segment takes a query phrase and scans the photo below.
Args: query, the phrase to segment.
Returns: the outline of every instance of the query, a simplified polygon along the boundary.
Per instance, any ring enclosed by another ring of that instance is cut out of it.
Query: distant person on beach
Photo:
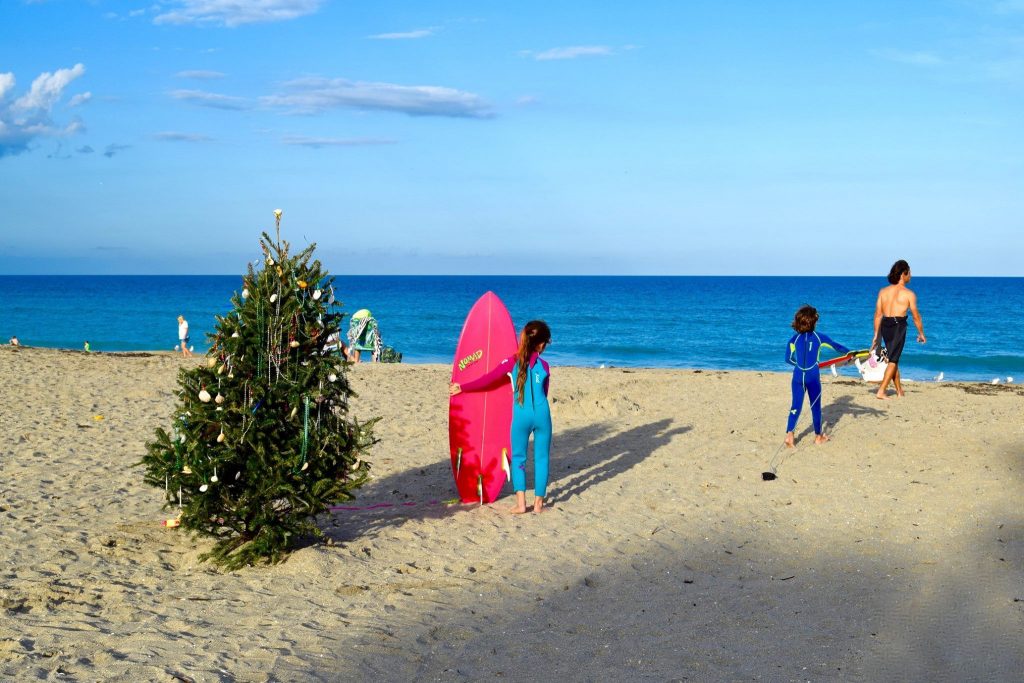
[[[897,397],[904,397],[899,369],[899,363],[906,339],[907,327],[907,309],[911,311],[917,332],[917,341],[922,344],[926,343],[921,317],[918,311],[916,295],[906,286],[912,277],[908,261],[898,260],[893,265],[888,276],[889,285],[879,291],[874,319],[874,336],[871,343],[872,351],[878,346],[879,336],[884,341],[888,365],[876,395],[877,399],[888,400],[887,390],[890,380],[894,385]]]
[[[543,321],[535,320],[526,324],[522,331],[516,355],[505,359],[496,367],[479,378],[463,384],[451,383],[450,395],[488,389],[505,380],[506,375],[511,377],[514,398],[511,431],[511,476],[517,504],[511,511],[514,515],[527,512],[525,497],[526,482],[525,467],[529,439],[532,432],[534,440],[534,466],[535,482],[533,511],[539,514],[543,509],[548,479],[550,446],[552,427],[548,397],[550,382],[550,367],[540,356],[550,343],[551,337],[549,326]]]
[[[90,343],[86,340],[84,343],[83,348],[84,352],[89,353],[91,352]]]
[[[821,392],[820,371],[818,366],[820,350],[824,347],[830,348],[841,354],[847,354],[851,350],[834,341],[826,335],[815,330],[819,315],[814,307],[805,305],[796,312],[792,325],[795,333],[788,342],[785,360],[794,367],[791,383],[792,393],[792,403],[788,418],[785,441],[785,445],[790,448],[795,448],[794,430],[802,408],[805,392],[810,402],[816,444],[825,443],[829,437],[823,433],[821,410]]]
[[[347,359],[351,362],[356,363],[360,362],[363,353],[371,353],[371,360],[378,361],[381,351],[381,343],[376,320],[368,309],[361,309],[352,315],[347,335],[348,341]]]
[[[16,346],[14,347],[20,346],[20,343],[17,337],[18,336],[12,336],[9,341],[10,346]]]
[[[177,319],[178,323],[178,335],[182,356],[186,358],[192,356],[189,346],[190,339],[189,332],[189,326],[188,322],[183,315],[179,315]]]

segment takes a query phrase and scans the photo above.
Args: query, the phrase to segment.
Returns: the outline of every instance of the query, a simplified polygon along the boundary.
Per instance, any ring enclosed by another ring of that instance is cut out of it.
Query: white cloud
[[[91,92],[86,92],[84,93],[76,94],[69,100],[68,107],[77,107],[85,104],[89,102],[93,97]]]
[[[613,48],[606,46],[572,46],[552,48],[535,54],[534,59],[538,61],[563,60],[574,59],[582,57],[603,56],[609,56],[614,54]],[[529,52],[526,54],[534,54]]]
[[[201,134],[168,131],[166,132],[160,132],[153,135],[155,139],[163,141],[176,142],[207,142],[213,140],[209,137]]]
[[[944,64],[944,60],[933,53],[920,51],[907,51],[892,49],[879,49],[871,52],[874,56],[894,62],[916,66],[936,66]]]
[[[251,104],[243,98],[196,90],[176,90],[169,93],[172,98],[188,102],[200,106],[229,110],[243,110],[251,108]]]
[[[12,90],[15,84],[15,78],[13,73],[0,73],[0,102],[4,99],[8,91]]]
[[[432,27],[430,28],[420,29],[404,32],[383,33],[367,36],[369,39],[380,40],[396,40],[417,39],[431,36],[435,34],[436,28]]]
[[[7,97],[13,90],[16,83],[13,73],[0,73],[0,158],[21,153],[28,150],[32,142],[38,138],[68,136],[84,130],[84,124],[76,119],[63,126],[54,122],[51,117],[54,105],[59,101],[68,85],[85,73],[85,67],[80,63],[69,69],[60,69],[52,73],[46,72],[37,77],[32,83],[28,92],[8,103]]]
[[[21,111],[28,111],[44,109],[49,110],[60,97],[67,85],[85,73],[85,67],[80,63],[69,69],[60,69],[52,73],[46,72],[37,77],[33,82],[30,91],[14,102],[11,108]]]
[[[201,80],[214,80],[224,78],[227,76],[223,72],[208,70],[185,70],[174,74],[177,78]]]
[[[307,78],[284,83],[287,93],[260,98],[265,106],[288,109],[291,113],[313,114],[336,108],[347,108],[401,112],[413,116],[431,116],[475,118],[489,118],[493,116],[490,105],[478,95],[450,88],[438,86],[409,86],[385,83],[354,82],[343,79]]]
[[[313,148],[334,147],[370,146],[395,144],[395,140],[389,139],[367,138],[322,138],[299,136],[286,136],[282,139],[282,143],[287,145],[304,146]]]
[[[273,22],[289,20],[317,12],[323,0],[172,0],[170,10],[159,14],[154,19],[155,24],[185,24],[218,25],[229,27],[234,27],[245,24]]]

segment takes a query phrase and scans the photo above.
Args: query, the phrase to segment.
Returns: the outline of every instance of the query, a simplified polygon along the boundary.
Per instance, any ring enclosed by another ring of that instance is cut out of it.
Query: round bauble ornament
[[[334,383],[337,379],[337,375],[333,373],[332,373],[328,375],[328,381]]]
[[[238,332],[236,331],[232,333],[231,337],[234,338],[238,338],[239,336]]]
[[[246,288],[242,290],[242,294],[241,294],[243,298],[248,298],[249,294],[249,290]]]
[[[223,404],[223,403],[225,399],[223,395],[219,393],[218,393],[214,400],[218,405]]]
[[[211,396],[207,390],[201,389],[198,395],[199,400],[205,403],[209,402],[211,400]]]
[[[318,289],[317,289],[313,291],[312,297],[315,301],[320,299],[322,295],[322,291]]]
[[[269,266],[273,266],[274,265],[274,261],[272,258],[268,257],[266,260],[266,264]]]
[[[193,472],[192,471],[188,465],[184,465],[182,469],[182,473],[185,474],[190,474]]]
[[[292,340],[288,345],[292,348],[298,348],[300,344],[297,340]]]
[[[271,295],[270,299],[269,299],[271,303],[275,303],[276,302],[278,297],[276,293]]]
[[[216,440],[217,440],[218,443],[223,443],[225,439],[225,435],[224,432],[220,432]]]
[[[207,484],[204,484],[199,487],[199,491],[201,492],[205,492],[207,491],[209,487]]]
[[[216,365],[216,358],[212,357],[211,357],[207,359],[207,365],[210,369]]]

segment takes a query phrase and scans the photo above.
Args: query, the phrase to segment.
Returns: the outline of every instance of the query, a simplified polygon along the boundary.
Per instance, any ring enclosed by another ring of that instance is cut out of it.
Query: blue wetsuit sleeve
[[[515,361],[515,357],[513,356],[503,360],[494,368],[480,377],[465,383],[461,383],[460,387],[463,392],[472,392],[490,389],[501,381],[512,371]]]
[[[550,379],[551,379],[550,367],[548,363],[542,359],[540,361],[546,373],[546,376],[543,383],[543,390],[545,397],[549,396]]]
[[[793,335],[787,344],[786,350],[785,361],[788,364],[796,366],[795,358],[794,358],[796,350],[795,343],[798,335]]]
[[[850,349],[836,342],[826,335],[822,333],[818,333],[821,340],[822,347],[827,347],[832,349],[840,355],[845,355],[850,353]]]

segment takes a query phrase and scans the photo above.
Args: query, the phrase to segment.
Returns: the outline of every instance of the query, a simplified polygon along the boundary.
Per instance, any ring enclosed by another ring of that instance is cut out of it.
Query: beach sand
[[[1024,388],[975,384],[908,383],[906,399],[881,403],[858,378],[824,376],[824,414],[834,439],[815,447],[805,408],[795,452],[781,451],[790,379],[783,373],[553,368],[552,509],[540,515],[509,516],[510,494],[490,506],[444,505],[454,494],[447,450],[447,368],[435,365],[359,365],[351,371],[357,417],[380,416],[372,479],[351,505],[409,504],[336,512],[320,520],[330,542],[300,548],[283,564],[222,574],[197,559],[210,543],[161,526],[163,491],[144,485],[138,462],[154,429],[170,422],[178,368],[200,362],[167,354],[114,355],[3,347],[0,358],[0,680],[101,681],[410,681],[527,680],[618,681],[1022,680],[1024,673]],[[760,477],[774,462],[778,479]]]

